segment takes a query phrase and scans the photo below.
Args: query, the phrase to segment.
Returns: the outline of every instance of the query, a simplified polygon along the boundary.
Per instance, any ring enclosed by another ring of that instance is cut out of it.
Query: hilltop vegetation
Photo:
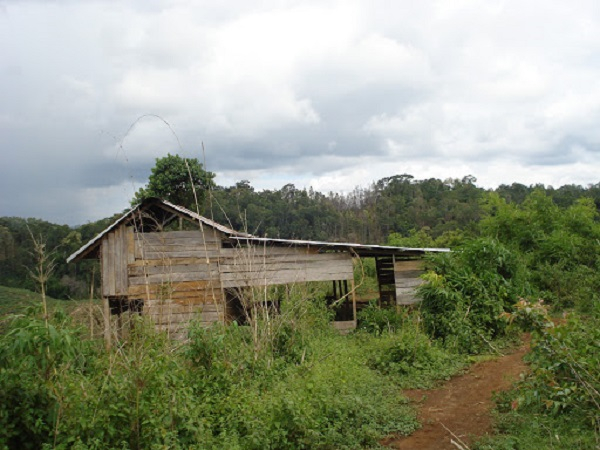
[[[512,207],[520,207],[531,193],[538,192],[557,208],[562,209],[572,206],[580,199],[590,199],[596,206],[600,206],[600,183],[586,187],[570,185],[557,188],[516,184],[503,185],[492,191],[477,187],[474,177],[442,180],[436,179],[418,180],[406,174],[381,179],[368,187],[358,188],[347,194],[317,192],[312,189],[300,189],[291,184],[275,190],[256,191],[248,181],[241,181],[230,187],[213,186],[209,196],[201,187],[212,186],[212,175],[199,168],[197,178],[197,198],[205,200],[199,209],[208,217],[237,229],[272,238],[295,238],[364,243],[415,246],[456,246],[465,238],[478,235],[477,223],[488,214],[492,197],[503,200]],[[88,261],[75,265],[66,265],[66,257],[107,227],[119,214],[114,216],[73,228],[36,219],[0,217],[0,285],[36,289],[26,269],[33,266],[31,231],[36,237],[43,236],[48,249],[53,249],[57,267],[48,284],[48,294],[56,298],[88,298],[94,262]],[[163,183],[178,178],[173,175],[154,182],[138,192],[134,200],[161,193],[172,200],[181,202],[196,211],[196,206],[188,203],[193,196],[176,191],[170,196]],[[157,161],[157,169],[162,159],[172,160],[179,157],[170,155]],[[94,279],[98,284],[98,275]]]
[[[212,196],[207,196],[203,213],[236,228],[267,236],[383,243],[406,246],[450,246],[456,251],[430,258],[420,307],[413,311],[385,310],[373,304],[361,312],[359,331],[344,337],[332,331],[323,292],[312,286],[292,290],[279,316],[263,316],[255,322],[257,326],[191,327],[187,343],[171,342],[141,319],[134,321],[130,335],[108,352],[85,325],[56,309],[48,323],[35,306],[9,322],[0,338],[0,444],[9,448],[242,448],[373,448],[386,433],[409,433],[419,425],[401,393],[401,388],[430,386],[460,371],[477,354],[496,353],[517,340],[520,330],[532,332],[531,371],[513,390],[498,397],[498,436],[477,443],[479,449],[593,448],[600,441],[600,299],[600,186],[530,187],[514,184],[487,191],[477,187],[471,176],[460,180],[417,180],[405,175],[387,178],[346,195],[322,194],[288,185],[279,190],[256,192],[246,181],[229,188],[215,187]],[[47,291],[58,298],[88,297],[95,263],[66,266],[63,258],[108,225],[109,219],[73,229],[36,220],[3,217],[0,221],[0,284],[35,288],[26,268],[33,266],[27,237],[42,235],[59,263]],[[2,289],[0,297],[21,296],[24,292]]]

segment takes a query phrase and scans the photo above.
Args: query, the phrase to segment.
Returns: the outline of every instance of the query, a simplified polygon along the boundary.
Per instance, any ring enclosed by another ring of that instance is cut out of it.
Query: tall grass
[[[303,306],[287,305],[294,314],[284,314],[271,339],[273,346],[269,355],[256,358],[251,327],[217,325],[206,329],[198,323],[191,326],[188,343],[174,342],[141,318],[136,319],[128,340],[106,351],[99,340],[89,340],[89,331],[60,313],[49,317],[48,330],[39,309],[15,318],[10,324],[8,332],[0,338],[0,448],[72,448],[89,449],[112,448],[232,448],[247,449],[280,448],[364,448],[376,446],[379,439],[390,433],[408,434],[418,426],[413,412],[402,396],[400,387],[419,378],[418,368],[407,374],[376,362],[376,355],[384,355],[412,334],[418,342],[415,351],[436,356],[435,348],[409,320],[397,332],[377,336],[363,331],[342,337],[323,319],[325,304],[302,299]],[[422,374],[436,369],[423,367]]]

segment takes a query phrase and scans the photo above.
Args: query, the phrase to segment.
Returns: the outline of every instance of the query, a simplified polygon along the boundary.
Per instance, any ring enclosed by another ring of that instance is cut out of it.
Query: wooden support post
[[[123,314],[122,307],[120,307],[120,311],[117,316],[117,326],[116,324],[117,332],[117,341],[121,341],[125,338],[123,331],[123,320],[122,316]]]
[[[353,279],[351,281],[351,296],[352,300],[353,314],[354,328],[358,327],[357,326],[357,315],[356,300],[355,283]]]
[[[111,336],[110,312],[109,301],[108,297],[103,297],[103,308],[104,330],[104,335],[105,347],[107,351],[111,348]]]

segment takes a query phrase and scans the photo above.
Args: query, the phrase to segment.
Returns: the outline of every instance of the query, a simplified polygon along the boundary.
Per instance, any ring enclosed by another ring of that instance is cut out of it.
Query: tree
[[[206,191],[214,185],[213,179],[215,174],[204,169],[202,164],[195,158],[189,159],[174,155],[167,154],[166,157],[158,158],[150,176],[147,185],[138,190],[131,202],[134,206],[148,197],[158,197],[189,209],[202,211],[206,195]]]

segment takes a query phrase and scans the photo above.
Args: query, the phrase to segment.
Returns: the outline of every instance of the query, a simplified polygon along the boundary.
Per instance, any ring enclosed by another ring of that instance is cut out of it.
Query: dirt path
[[[528,348],[526,343],[512,353],[493,360],[483,362],[473,365],[466,374],[454,378],[440,388],[431,390],[410,390],[403,393],[417,405],[419,419],[423,427],[408,437],[387,439],[383,444],[396,449],[424,450],[429,449],[436,450],[455,449],[461,448],[451,443],[451,439],[463,445],[470,444],[472,436],[482,436],[491,431],[492,425],[490,411],[494,407],[492,399],[493,392],[505,390],[527,369],[522,359]]]

